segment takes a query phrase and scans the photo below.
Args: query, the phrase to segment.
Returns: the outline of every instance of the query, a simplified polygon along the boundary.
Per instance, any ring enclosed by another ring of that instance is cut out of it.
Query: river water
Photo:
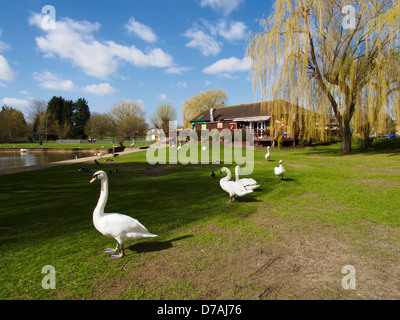
[[[67,153],[59,152],[51,152],[29,153],[30,152],[23,153],[19,151],[13,152],[0,152],[0,170],[6,170],[12,168],[19,168],[19,167],[36,165],[45,164],[53,162],[78,158],[90,156],[87,154],[83,154],[76,152],[65,152]]]

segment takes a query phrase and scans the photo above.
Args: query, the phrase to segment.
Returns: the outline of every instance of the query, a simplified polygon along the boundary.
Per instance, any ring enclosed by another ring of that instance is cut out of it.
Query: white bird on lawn
[[[116,259],[122,258],[124,255],[124,242],[127,240],[132,240],[151,237],[156,237],[157,235],[149,233],[147,229],[137,220],[129,216],[118,213],[104,213],[104,209],[108,198],[108,178],[106,173],[100,170],[94,173],[90,183],[98,179],[101,181],[101,193],[97,204],[93,212],[93,222],[96,229],[105,236],[113,238],[117,241],[117,245],[115,249],[106,249],[105,253],[111,254],[111,258]],[[118,251],[118,247],[120,247],[120,254],[113,254]]]
[[[181,147],[181,143],[179,143],[179,146],[177,148],[178,152],[180,150],[182,146]]]
[[[267,155],[266,153],[265,158],[268,162],[270,159],[270,150],[269,152],[270,148],[271,147],[267,146]]]
[[[282,165],[282,160],[280,160],[279,163],[280,164],[279,167],[275,167],[274,170],[276,176],[277,176],[279,182],[279,178],[281,175],[281,180],[283,180],[283,177],[286,172],[285,171],[284,167]]]
[[[240,179],[239,177],[239,173],[241,169],[241,168],[238,164],[235,168],[235,181],[239,183],[243,186],[248,190],[253,190],[259,187],[261,185],[257,185],[257,181],[251,178],[244,178]]]
[[[243,196],[245,195],[253,192],[253,190],[248,190],[239,183],[234,181],[230,181],[231,177],[231,172],[228,168],[224,167],[223,166],[220,170],[220,174],[221,174],[225,171],[228,175],[220,180],[220,185],[223,190],[229,193],[230,197],[230,201],[226,201],[231,203],[234,201],[234,197],[237,196]]]

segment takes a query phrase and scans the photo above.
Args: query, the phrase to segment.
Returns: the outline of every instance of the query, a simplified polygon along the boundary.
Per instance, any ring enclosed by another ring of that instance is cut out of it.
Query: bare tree
[[[150,118],[152,124],[155,128],[160,129],[162,129],[166,134],[169,130],[169,121],[176,120],[177,115],[176,110],[176,108],[171,104],[160,104],[162,105],[158,106],[155,112]]]
[[[115,120],[108,114],[105,114],[93,113],[87,122],[85,129],[85,134],[90,137],[95,136],[101,139],[102,139],[108,135],[111,135],[114,130],[115,130],[116,124]]]
[[[35,99],[33,99],[30,105],[30,110],[28,115],[28,119],[31,124],[32,122],[33,132],[34,133],[43,135],[45,140],[47,140],[47,136],[49,128],[49,115],[47,112],[47,102],[43,100]]]
[[[140,102],[131,100],[123,100],[113,105],[115,106],[110,109],[109,113],[114,119],[116,123],[115,131],[117,135],[119,144],[123,146],[124,139],[132,133],[137,131],[143,132],[148,126],[145,119],[145,112]]]

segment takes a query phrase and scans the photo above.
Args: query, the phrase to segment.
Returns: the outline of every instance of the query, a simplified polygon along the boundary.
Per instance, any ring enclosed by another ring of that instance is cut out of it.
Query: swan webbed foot
[[[125,254],[124,253],[124,248],[123,244],[120,244],[120,246],[121,250],[119,254],[114,254],[109,257],[115,260],[122,258]],[[117,247],[115,251],[117,251],[118,247],[118,243],[117,246]]]
[[[118,254],[115,254],[110,256],[110,258],[114,259],[115,260],[116,260],[121,258],[125,255],[122,253]]]
[[[106,254],[113,254],[118,251],[116,250],[118,249],[114,249],[108,248],[103,252]]]

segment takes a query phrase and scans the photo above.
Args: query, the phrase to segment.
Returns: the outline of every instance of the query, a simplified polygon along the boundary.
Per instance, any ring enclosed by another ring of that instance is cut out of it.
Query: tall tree
[[[177,115],[176,108],[171,104],[162,104],[157,107],[157,108],[155,112],[150,118],[152,124],[155,128],[160,129],[162,129],[166,134],[169,130],[169,121],[176,120]]]
[[[109,114],[113,117],[116,123],[115,132],[117,136],[119,144],[122,146],[125,138],[135,131],[144,131],[147,126],[145,118],[145,112],[143,109],[142,104],[138,101],[131,100],[127,99],[128,100],[123,100],[113,105],[113,107],[109,110]]]
[[[79,98],[78,100],[74,102],[74,108],[72,118],[72,122],[73,126],[72,131],[72,137],[77,138],[81,139],[85,138],[85,128],[86,124],[90,117],[90,110],[88,104],[88,103],[85,98]]]
[[[46,141],[47,139],[49,117],[49,114],[46,112],[47,108],[47,102],[43,100],[33,99],[30,105],[29,117],[29,121],[33,124],[32,128],[33,134],[36,134],[43,135]]]
[[[182,113],[183,113],[183,122],[184,128],[190,128],[190,121],[195,117],[207,109],[225,107],[227,100],[227,96],[225,91],[221,89],[213,89],[201,92],[184,101]]]
[[[322,140],[326,138],[325,124],[329,115],[334,115],[339,123],[342,136],[342,151],[347,152],[351,150],[351,120],[356,113],[363,114],[366,108],[360,108],[361,95],[366,88],[374,88],[375,94],[368,102],[369,116],[359,117],[363,124],[371,126],[372,114],[378,115],[374,119],[384,118],[394,104],[388,104],[389,90],[399,91],[399,84],[390,62],[399,57],[399,23],[400,5],[399,0],[388,1],[378,0],[363,1],[335,0],[276,0],[273,11],[268,20],[260,19],[264,32],[252,35],[246,52],[252,61],[253,84],[256,91],[260,83],[262,99],[269,93],[269,98],[280,98],[301,106],[310,111],[311,116],[304,123],[304,132],[308,132],[312,137],[319,136]],[[288,116],[288,127],[293,125],[294,117]]]
[[[47,111],[52,127],[53,131],[58,135],[60,139],[67,137],[72,127],[72,119],[74,104],[72,100],[65,100],[64,98],[55,96],[48,102]]]
[[[99,138],[102,139],[107,136],[112,134],[116,126],[116,123],[114,119],[109,114],[105,114],[93,113],[90,118],[87,122],[85,128],[85,134],[88,136],[94,136]]]
[[[3,141],[8,141],[8,142],[16,140],[25,136],[26,132],[26,122],[24,116],[22,112],[11,107],[4,105],[0,112],[0,139]]]

